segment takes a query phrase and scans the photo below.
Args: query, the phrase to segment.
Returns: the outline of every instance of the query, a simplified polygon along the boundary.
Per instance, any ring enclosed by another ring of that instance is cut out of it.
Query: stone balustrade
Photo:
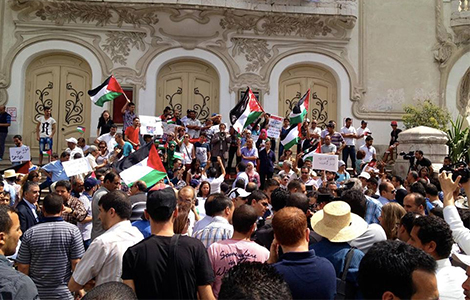
[[[459,7],[459,11],[470,11],[470,0],[460,0],[459,3],[460,1],[459,5],[460,3]]]

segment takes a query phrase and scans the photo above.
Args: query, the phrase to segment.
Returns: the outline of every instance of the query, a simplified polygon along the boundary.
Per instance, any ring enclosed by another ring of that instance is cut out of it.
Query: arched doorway
[[[318,66],[306,65],[292,67],[284,70],[279,79],[279,114],[283,117],[288,116],[292,109],[297,102],[310,87],[311,91],[311,98],[309,104],[308,119],[317,119],[319,126],[324,126],[330,120],[336,120],[337,116],[337,85],[336,80],[331,72]]]
[[[210,114],[219,112],[219,78],[217,72],[210,66],[197,60],[180,60],[166,64],[160,71],[157,78],[157,96],[156,115],[161,115],[166,106],[181,110],[183,116],[187,109],[195,109],[198,119],[202,121],[210,117]]]
[[[36,139],[36,119],[43,114],[43,106],[50,106],[52,109],[52,116],[57,122],[56,126],[57,130],[55,136],[53,137],[54,143],[52,151],[58,153],[67,148],[65,139],[71,137],[84,137],[88,140],[90,133],[90,110],[91,102],[86,92],[91,88],[91,71],[90,67],[86,61],[76,56],[62,53],[42,56],[37,58],[30,63],[26,71],[24,111],[25,115],[23,126],[25,134],[25,143],[31,147],[34,156],[34,151],[38,152],[38,142]],[[85,133],[78,133],[77,126],[85,127]]]

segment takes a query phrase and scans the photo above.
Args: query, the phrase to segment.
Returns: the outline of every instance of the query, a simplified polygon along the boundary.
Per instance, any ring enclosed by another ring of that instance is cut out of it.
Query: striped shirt
[[[229,239],[233,236],[233,226],[229,224],[228,220],[220,216],[215,216],[210,224],[209,224],[204,228],[195,233],[194,232],[194,237],[202,242],[207,249],[211,244],[219,241]]]
[[[76,226],[66,222],[60,217],[43,218],[43,223],[40,223],[28,229],[23,235],[23,239],[18,253],[17,262],[21,264],[25,264],[29,265],[29,276],[36,285],[41,299],[74,299],[67,285],[72,273],[71,266],[71,261],[82,257],[84,253],[84,247],[80,232]]]
[[[128,248],[143,240],[143,234],[135,227],[131,225],[130,221],[126,220],[118,223],[113,226],[92,242],[74,271],[73,278],[79,285],[84,285],[90,280],[95,278],[96,282],[96,286],[108,282],[121,281],[122,267],[122,259],[125,252]]]

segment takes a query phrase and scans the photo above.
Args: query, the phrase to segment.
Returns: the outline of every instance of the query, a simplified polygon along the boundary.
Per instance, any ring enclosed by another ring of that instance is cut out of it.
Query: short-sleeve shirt
[[[241,154],[248,157],[254,156],[258,158],[258,150],[254,147],[253,147],[250,149],[249,149],[246,147],[242,147],[240,150]],[[249,162],[252,162],[256,167],[256,160],[249,160],[242,158],[242,162],[246,164]]]
[[[329,136],[331,136],[331,143],[335,145],[338,148],[340,148],[343,142],[345,141],[342,135],[338,132],[335,132]]]
[[[362,145],[364,146],[360,147],[360,150],[363,150],[365,152],[365,156],[363,160],[365,162],[370,162],[373,158],[373,157],[376,153],[376,149],[372,146],[371,145],[369,149],[366,145]]]
[[[130,145],[130,143],[126,141],[124,144],[124,146],[122,148],[122,154],[123,152],[122,156],[125,157],[126,157],[132,153],[133,147],[131,143]]]
[[[321,145],[321,153],[336,153],[337,149],[337,147],[333,144],[332,143],[329,145],[325,145],[327,144]]]
[[[128,110],[126,110],[123,115],[123,129],[124,133],[125,131],[128,127],[132,126],[133,120],[136,116],[136,114],[134,113],[132,113]]]
[[[169,275],[169,253],[171,237],[158,236],[154,235],[129,248],[125,253],[123,259],[122,280],[134,280],[136,294],[139,299],[174,299],[176,285]],[[202,243],[198,240],[187,236],[180,236],[178,243],[177,256],[177,272],[178,276],[181,280],[179,286],[181,299],[198,299],[197,294],[197,287],[211,284],[214,280],[214,276],[206,249]]]
[[[365,143],[365,137],[366,139],[367,135],[371,133],[370,129],[367,126],[364,130],[362,127],[358,127],[356,131],[358,136],[359,136],[363,134],[365,135],[361,138],[356,139],[356,147],[358,148],[364,145]]]
[[[81,235],[79,230],[76,226],[66,222],[59,217],[53,218],[44,218],[46,222],[38,224],[28,229],[23,235],[22,241],[17,258],[17,263],[30,265],[29,270],[29,276],[36,285],[41,299],[74,299],[68,288],[68,282],[72,273],[71,264],[71,260],[78,259],[82,257],[85,252]]]
[[[191,120],[193,119],[188,118],[185,122],[185,126],[196,126],[201,127],[201,122],[197,119]],[[189,134],[191,138],[199,138],[200,132],[200,130],[191,129],[187,129],[187,133]]]
[[[52,174],[52,181],[55,182],[61,180],[69,180],[69,178],[66,173],[61,161],[59,160],[46,164],[43,168],[44,170]]]
[[[207,154],[210,150],[209,144],[207,143],[203,143],[198,142],[194,143],[196,155],[196,158],[202,163],[206,163],[207,161]]]
[[[218,298],[218,294],[222,283],[222,279],[224,276],[231,268],[240,263],[247,262],[259,262],[263,263],[267,261],[269,257],[269,251],[265,248],[252,241],[238,240],[229,239],[213,243],[208,249],[209,258],[215,275],[215,280],[212,285],[212,289],[215,297]]]
[[[5,124],[11,124],[11,115],[5,112],[1,114],[0,115],[0,123]],[[8,132],[8,128],[9,127],[4,126],[0,127],[0,132]]]
[[[55,123],[56,125],[56,120],[51,117],[50,117],[46,120],[44,116],[42,115],[38,117],[37,120],[40,124],[39,130],[40,136],[41,138],[50,137],[51,137],[52,131],[52,127]]]
[[[112,137],[109,132],[98,137],[97,140],[101,142],[102,141],[106,142],[108,151],[112,151],[113,149],[115,144],[116,144],[115,138],[114,134]]]
[[[134,128],[132,125],[125,130],[125,136],[131,141],[136,144],[138,144],[139,143],[140,127]],[[138,149],[138,147],[134,148],[137,149]]]
[[[348,129],[345,125],[345,127],[341,128],[341,133],[344,134],[349,134],[351,133],[356,134],[356,129],[352,126],[351,125]],[[343,137],[345,142],[347,146],[353,146],[355,145],[354,142],[355,139],[351,137]]]

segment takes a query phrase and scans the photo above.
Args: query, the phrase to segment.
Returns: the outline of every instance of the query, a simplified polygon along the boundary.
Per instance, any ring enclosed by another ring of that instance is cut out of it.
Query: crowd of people
[[[330,120],[322,130],[315,120],[304,119],[300,141],[294,149],[285,149],[281,141],[289,127],[289,118],[285,119],[280,139],[268,137],[270,114],[264,114],[241,133],[223,123],[220,115],[215,114],[201,123],[195,110],[188,110],[186,116],[168,106],[160,117],[165,125],[165,135],[156,137],[140,134],[140,120],[131,101],[122,108],[124,124],[121,133],[107,110],[102,113],[93,145],[87,145],[85,138],[67,138],[67,148],[59,155],[51,154],[55,125],[49,106],[44,108],[44,115],[39,119],[37,136],[40,146],[39,167],[32,166],[28,174],[19,174],[13,169],[6,170],[0,183],[0,294],[2,299],[265,299],[404,299],[470,299],[470,215],[467,198],[470,193],[469,169],[454,170],[448,156],[438,173],[420,150],[413,153],[409,172],[405,178],[387,172],[384,165],[397,156],[398,134],[397,123],[392,121],[389,147],[380,160],[373,145],[372,133],[365,120],[357,130],[349,117],[338,132],[336,122]],[[150,143],[158,152],[168,175],[151,187],[141,180],[124,185],[115,166]],[[308,153],[313,152],[339,156],[337,171],[314,169]],[[63,166],[64,161],[85,158],[93,172],[69,177]],[[16,146],[23,147],[21,135],[14,138]],[[452,178],[450,171],[461,175]]]

